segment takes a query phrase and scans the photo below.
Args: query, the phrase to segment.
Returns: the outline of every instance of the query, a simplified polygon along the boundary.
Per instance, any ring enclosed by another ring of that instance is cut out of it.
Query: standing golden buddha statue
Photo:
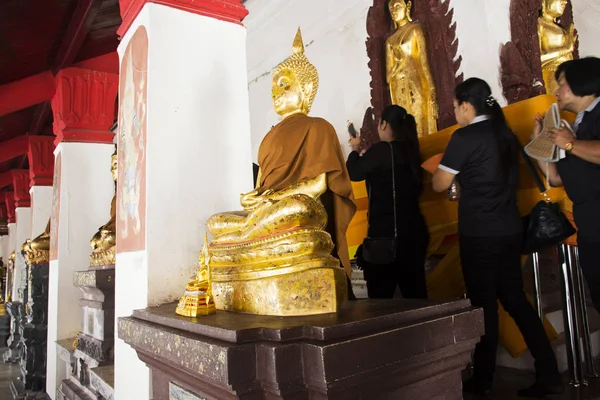
[[[106,224],[99,228],[98,232],[94,235],[90,241],[90,246],[92,249],[92,253],[90,256],[90,267],[96,268],[115,264],[116,246],[116,190],[111,202],[110,215],[110,219]],[[116,186],[118,171],[117,153],[116,149],[111,158],[111,173]]]
[[[214,237],[209,246],[212,287],[217,309],[266,315],[307,315],[336,312],[348,297],[347,278],[351,273],[345,232],[355,211],[351,184],[339,140],[333,127],[325,120],[308,116],[318,88],[318,72],[306,57],[299,29],[293,45],[293,54],[275,68],[272,78],[272,100],[276,112],[283,117],[282,121],[270,130],[261,143],[258,154],[260,169],[256,190],[241,195],[242,211],[214,215],[207,220],[207,229]],[[186,310],[177,310],[184,316]]]
[[[419,137],[428,135],[437,132],[437,125],[438,111],[435,86],[427,58],[425,35],[420,24],[412,21],[411,16],[412,2],[403,0],[390,0],[388,5],[391,16],[397,30],[386,40],[385,46],[386,58],[386,79],[389,86],[392,103],[403,107],[415,117]]]
[[[542,71],[547,94],[553,94],[559,88],[554,75],[559,65],[566,61],[572,60],[576,39],[575,29],[573,23],[569,28],[569,33],[556,22],[563,14],[567,4],[567,0],[542,0],[542,14],[538,21],[538,34],[541,52]]]

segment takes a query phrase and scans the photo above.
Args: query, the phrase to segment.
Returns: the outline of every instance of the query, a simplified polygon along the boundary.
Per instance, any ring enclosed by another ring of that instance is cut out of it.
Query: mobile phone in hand
[[[348,122],[347,129],[349,134],[354,138],[356,138],[358,134],[352,122]]]

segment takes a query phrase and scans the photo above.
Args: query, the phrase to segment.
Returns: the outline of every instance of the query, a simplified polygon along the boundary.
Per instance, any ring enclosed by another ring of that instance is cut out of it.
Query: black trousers
[[[600,242],[591,242],[578,240],[579,260],[583,274],[587,283],[590,295],[594,306],[597,311],[600,312]]]
[[[524,291],[521,268],[520,251],[522,234],[509,236],[495,237],[460,237],[460,252],[463,274],[468,296],[474,306],[483,308],[484,314],[485,334],[477,345],[474,355],[474,378],[480,385],[491,387],[495,370],[498,339],[498,311],[497,300],[499,300],[505,309],[516,322],[535,361],[536,374],[538,382],[553,384],[556,379],[560,379],[556,359],[539,317],[527,299]]]
[[[424,267],[427,249],[429,241],[429,237],[427,231],[423,233],[408,237],[400,237],[398,241],[397,254],[394,263],[383,265],[375,265],[364,262],[362,264],[364,275],[367,285],[368,297],[374,299],[392,299],[397,286],[399,287],[404,298],[427,298],[427,290]]]

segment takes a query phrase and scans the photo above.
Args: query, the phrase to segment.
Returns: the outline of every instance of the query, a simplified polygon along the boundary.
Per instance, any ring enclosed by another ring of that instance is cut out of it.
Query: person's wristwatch
[[[572,151],[575,140],[573,140],[573,141],[566,143],[565,147],[565,151],[570,153]]]

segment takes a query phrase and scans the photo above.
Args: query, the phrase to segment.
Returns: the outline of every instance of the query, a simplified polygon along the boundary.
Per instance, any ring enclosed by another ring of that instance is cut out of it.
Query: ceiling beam
[[[13,185],[13,176],[12,171],[6,171],[8,172],[1,173],[0,176],[0,188],[2,188]]]
[[[16,81],[5,84],[0,86],[0,117],[19,110],[27,108],[43,102],[51,100],[55,92],[55,82],[54,75],[48,71]]]
[[[55,58],[52,69],[54,76],[61,70],[72,65],[99,11],[104,0],[79,0],[76,7]],[[28,134],[37,135],[40,133],[51,113],[50,101],[45,101],[36,108]]]
[[[0,163],[7,161],[22,155],[27,154],[29,147],[29,138],[26,136],[19,136],[14,138],[0,143]]]
[[[101,7],[104,0],[79,0],[76,8],[71,18],[69,26],[66,31],[56,56],[52,70],[55,75],[62,69],[72,65]]]

